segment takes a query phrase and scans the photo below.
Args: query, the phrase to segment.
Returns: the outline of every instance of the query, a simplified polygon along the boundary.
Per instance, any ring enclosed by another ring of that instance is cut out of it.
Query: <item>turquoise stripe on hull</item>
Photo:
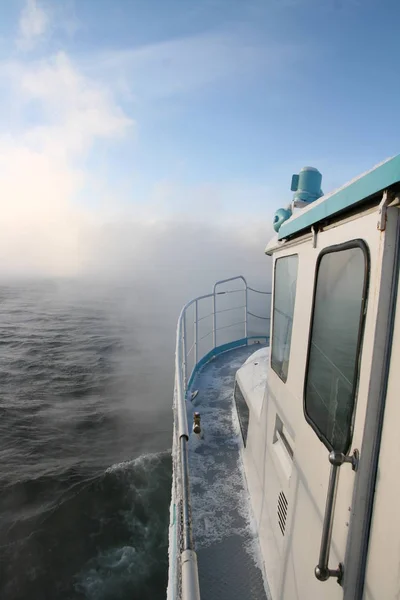
[[[205,355],[195,366],[190,376],[187,388],[189,390],[197,374],[203,366],[212,360],[216,356],[224,352],[240,347],[247,345],[249,341],[255,339],[268,341],[268,336],[248,336],[250,337],[243,338],[218,346],[214,348]]]

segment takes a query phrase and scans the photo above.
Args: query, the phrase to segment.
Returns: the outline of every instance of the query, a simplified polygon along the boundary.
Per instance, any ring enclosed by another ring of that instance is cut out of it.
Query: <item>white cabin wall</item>
[[[291,384],[296,392],[296,398],[290,413],[291,422],[296,423],[296,446],[293,477],[291,483],[290,505],[296,508],[296,512],[291,514],[291,538],[287,535],[284,565],[290,565],[282,571],[282,597],[286,600],[322,597],[326,591],[326,597],[343,598],[343,591],[334,579],[321,583],[314,577],[310,577],[310,554],[314,559],[314,567],[318,559],[330,466],[328,460],[328,451],[305,420],[303,409],[303,393],[314,284],[316,261],[321,249],[362,237],[361,231],[372,231],[367,240],[370,257],[370,282],[367,313],[364,331],[356,406],[357,417],[353,433],[352,448],[361,448],[365,414],[369,388],[375,331],[381,282],[381,267],[384,244],[384,235],[376,229],[377,213],[373,212],[324,231],[318,234],[317,248],[313,249],[311,243],[302,252],[303,266],[307,273],[299,273],[299,298],[300,309],[294,314],[298,320],[293,327],[290,370],[292,368]],[[348,527],[354,487],[355,475],[351,468],[344,467],[341,472],[336,503],[330,559],[330,565],[336,565],[344,559],[348,537]],[[311,503],[307,484],[317,479],[321,482]],[[291,558],[297,554],[297,570],[290,573]],[[290,590],[291,580],[297,581],[297,596]],[[296,513],[302,516],[296,519]]]
[[[272,598],[276,598],[276,594],[278,590],[278,583],[280,572],[280,561],[275,558],[275,552],[277,541],[273,532],[272,524],[266,516],[264,508],[265,500],[264,463],[265,465],[266,433],[266,417],[268,401],[265,397],[261,414],[258,418],[250,407],[250,415],[246,449],[244,449],[243,456],[244,465],[248,487],[250,493],[252,509],[256,522],[257,529],[264,559],[264,566],[269,568],[266,574],[269,588],[272,594]],[[265,555],[272,559],[265,562]],[[274,484],[270,480],[269,485]]]
[[[317,248],[313,248],[312,240],[308,240],[297,248],[293,247],[288,254],[297,252],[299,256],[299,263],[288,377],[284,384],[271,368],[268,375],[269,394],[273,399],[274,409],[270,411],[270,420],[274,420],[274,413],[278,413],[287,427],[291,430],[295,443],[292,473],[288,482],[287,493],[289,511],[282,558],[277,598],[291,600],[307,598],[316,598],[325,591],[315,577],[310,577],[309,557],[313,556],[316,565],[318,557],[323,515],[319,507],[325,505],[327,483],[329,475],[328,452],[311,429],[305,419],[303,409],[303,391],[313,299],[316,265],[318,256],[323,246],[339,243],[338,233],[326,232],[318,235]],[[276,463],[273,459],[273,446],[270,436],[267,442],[267,457],[265,465],[265,480],[269,481],[272,472],[277,470]],[[324,484],[318,488],[319,497],[310,502],[308,481],[317,476],[322,478]],[[270,499],[264,508],[272,517],[276,511],[276,498],[266,485],[265,493]],[[279,252],[275,258],[281,258],[285,253]],[[336,598],[340,598],[339,588]]]
[[[299,253],[302,258],[299,263],[294,319],[295,326],[303,328],[303,349],[296,348],[295,339],[295,329],[293,332],[288,380],[284,384],[270,367],[268,373],[268,383],[265,394],[260,419],[258,423],[251,411],[247,446],[244,453],[245,467],[252,503],[258,526],[260,542],[264,559],[267,577],[273,598],[280,598],[282,583],[285,538],[280,531],[277,518],[277,499],[282,490],[289,502],[289,510],[286,528],[290,530],[291,487],[297,484],[296,468],[293,461],[287,458],[277,442],[273,444],[277,414],[285,425],[294,453],[299,422],[304,419],[301,399],[296,391],[297,382],[294,373],[299,370],[304,369],[308,336],[308,325],[310,318],[313,288],[313,273],[317,252],[312,248],[311,239],[295,248],[284,249],[279,252],[279,257]],[[311,254],[311,260],[303,261],[303,253]],[[307,300],[303,297],[306,290],[309,291]],[[300,346],[301,335],[299,333],[297,345]]]
[[[247,444],[244,450],[243,457],[247,481],[251,494],[253,512],[256,520],[257,528],[260,527],[263,499],[262,492],[263,487],[262,484],[263,475],[262,468],[264,457],[264,439],[262,422],[261,418],[257,417],[250,406],[249,425],[247,439]]]
[[[352,448],[361,446],[365,410],[368,393],[376,318],[378,307],[383,236],[376,228],[377,212],[371,212],[317,234],[317,248],[314,248],[310,238],[287,248],[283,246],[275,253],[274,259],[293,254],[299,254],[299,264],[288,378],[285,384],[269,366],[267,386],[260,419],[256,419],[251,413],[247,446],[244,452],[244,460],[249,489],[259,531],[260,542],[273,599],[291,600],[324,597],[324,593],[329,591],[329,598],[343,598],[343,590],[334,579],[321,583],[313,576],[313,568],[317,564],[329,473],[328,451],[305,420],[303,409],[303,392],[317,259],[322,248],[359,238],[363,229],[374,233],[369,236],[370,270],[374,285],[370,288],[358,391],[357,412]],[[344,467],[341,474],[337,500],[337,516],[335,520],[330,562],[333,566],[344,559],[347,541],[349,513],[354,485],[354,472]],[[284,424],[293,444],[294,456],[290,473],[274,443],[275,421],[277,413]],[[288,499],[288,515],[284,537],[277,526],[277,498],[282,490]],[[310,500],[309,481],[320,481],[315,497]],[[395,596],[380,595],[388,599]],[[399,390],[400,378],[397,384]]]

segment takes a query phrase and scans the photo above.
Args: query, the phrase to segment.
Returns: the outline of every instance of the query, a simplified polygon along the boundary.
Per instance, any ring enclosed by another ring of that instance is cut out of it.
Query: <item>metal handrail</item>
[[[258,315],[255,314],[249,311],[247,311],[247,315],[260,319],[266,320],[270,320],[270,317],[265,317]]]
[[[329,568],[330,551],[335,509],[336,500],[339,476],[339,468],[345,463],[350,463],[354,471],[358,469],[359,456],[359,452],[356,448],[352,455],[348,456],[338,451],[332,451],[329,455],[329,460],[331,467],[323,525],[318,563],[314,571],[316,578],[320,581],[326,581],[331,577],[335,577],[340,585],[343,577],[343,564],[341,563],[334,569]]]
[[[188,381],[187,372],[187,364],[189,355],[194,351],[193,366],[190,376],[191,377],[199,361],[199,355],[198,346],[200,341],[212,333],[213,337],[212,347],[217,348],[217,331],[236,325],[244,325],[244,338],[247,344],[248,327],[248,315],[255,316],[264,319],[268,318],[254,315],[248,311],[248,290],[267,295],[272,293],[249,288],[245,278],[241,275],[216,282],[212,293],[200,296],[191,300],[185,304],[180,313],[177,327],[175,361],[175,379],[177,422],[177,430],[179,441],[179,455],[182,507],[182,531],[183,545],[180,556],[181,562],[182,600],[200,600],[200,596],[196,553],[194,549],[191,514],[190,493],[190,479],[188,459],[188,449],[189,431],[187,417],[186,398]],[[217,314],[227,312],[228,309],[217,310],[216,301],[218,295],[241,292],[245,294],[245,304],[235,308],[244,310],[244,320],[217,328]],[[199,338],[198,323],[206,317],[198,317],[199,302],[207,299],[212,299],[212,313],[206,316],[212,316],[212,330],[204,336]],[[187,342],[186,317],[188,309],[194,304],[193,343],[187,351]],[[235,280],[241,280],[244,285],[243,289],[218,291],[219,286]],[[261,337],[267,337],[264,332]]]
[[[252,291],[258,293],[267,295],[271,295],[271,292],[261,291],[263,290],[257,290],[253,288],[252,288],[249,286],[247,286],[247,290],[250,291]]]
[[[245,326],[244,337],[248,338],[247,337],[247,307],[248,301],[247,286],[247,282],[245,278],[241,275],[237,276],[218,281],[214,284],[213,291],[213,343],[216,348],[216,330],[217,332],[216,323],[216,291],[218,286],[228,282],[238,280],[242,280],[244,284],[245,300],[245,304],[244,308],[245,314]],[[236,292],[241,290],[235,290]]]
[[[230,323],[230,324],[219,327],[217,327],[215,331],[220,331],[229,328],[244,324],[246,324],[246,321],[240,321],[238,322]]]

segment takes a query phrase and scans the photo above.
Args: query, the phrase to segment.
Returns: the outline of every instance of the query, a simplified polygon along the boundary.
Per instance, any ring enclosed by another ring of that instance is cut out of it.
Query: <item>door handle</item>
[[[320,581],[326,581],[331,577],[336,577],[339,584],[341,583],[343,576],[343,566],[341,562],[336,569],[329,569],[329,558],[334,517],[336,499],[340,468],[345,463],[351,463],[353,471],[357,470],[359,459],[359,452],[356,448],[351,456],[345,455],[341,452],[333,451],[329,454],[329,460],[331,467],[324,518],[318,564],[315,568],[315,576]]]

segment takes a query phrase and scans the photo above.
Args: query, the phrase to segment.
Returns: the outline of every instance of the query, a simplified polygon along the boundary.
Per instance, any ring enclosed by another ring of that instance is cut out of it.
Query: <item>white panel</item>
[[[377,480],[369,548],[364,596],[365,600],[395,599],[400,597],[400,516],[399,505],[400,481],[399,477],[400,467],[400,437],[399,433],[400,415],[400,369],[398,364],[400,353],[400,293],[397,301],[396,316],[392,352],[392,358],[389,378]]]
[[[356,239],[365,239],[370,251],[370,286],[357,400],[356,417],[352,448],[361,446],[366,404],[368,395],[380,280],[380,274],[384,237],[376,228],[376,211],[318,234],[317,247],[313,248],[311,239],[285,249],[285,244],[275,253],[275,258],[295,253],[299,253],[299,266],[288,378],[284,384],[270,367],[268,374],[267,386],[259,421],[250,417],[248,443],[245,453],[245,463],[251,497],[259,528],[260,540],[267,576],[274,599],[285,600],[340,600],[343,596],[343,590],[334,579],[321,583],[315,578],[314,569],[318,560],[330,467],[328,460],[328,451],[305,420],[303,409],[303,391],[317,258],[322,248]],[[355,475],[348,464],[341,468],[334,523],[330,562],[330,568],[336,568],[339,562],[344,560]],[[286,429],[288,438],[293,446],[294,458],[291,466],[281,447],[277,450],[276,422],[277,414]],[[285,535],[280,531],[277,515],[277,500],[280,492],[284,492],[288,502],[288,512]],[[395,596],[380,595],[388,599]]]

